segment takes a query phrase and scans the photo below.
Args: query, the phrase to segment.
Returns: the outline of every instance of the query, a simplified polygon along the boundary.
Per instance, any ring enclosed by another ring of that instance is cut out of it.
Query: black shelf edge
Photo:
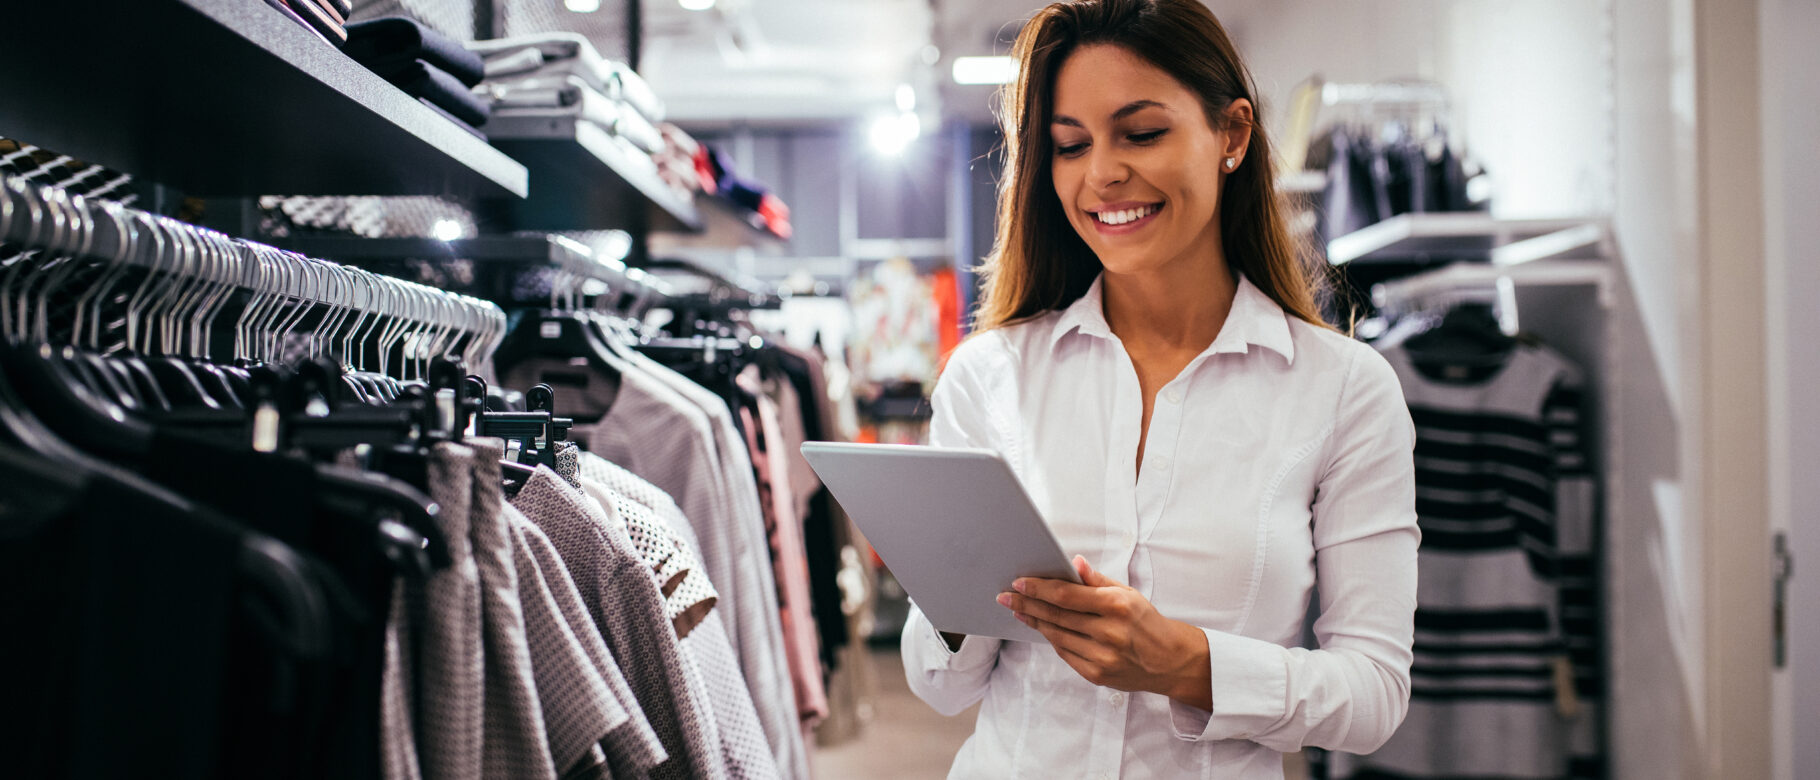
[[[528,191],[526,168],[374,74],[259,0],[139,0],[125,3],[37,2],[12,4],[0,33],[0,134],[200,196],[241,197],[260,195],[428,195],[522,197]]]
[[[519,229],[544,230],[631,229],[636,209],[642,210],[650,230],[697,232],[703,229],[702,217],[692,199],[676,192],[659,177],[654,164],[641,152],[594,124],[571,116],[519,116],[494,116],[486,129],[495,146],[525,164],[533,181],[529,198],[513,204],[513,224]]]
[[[311,256],[359,266],[361,260],[417,260],[458,259],[482,262],[498,262],[536,264],[560,264],[577,254],[557,236],[488,236],[447,241],[431,238],[409,237],[367,238],[351,236],[324,236],[305,235],[270,240],[276,245]]]

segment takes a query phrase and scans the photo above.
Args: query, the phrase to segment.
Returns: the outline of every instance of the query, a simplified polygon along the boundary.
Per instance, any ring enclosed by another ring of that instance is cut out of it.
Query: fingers
[[[999,603],[1020,615],[1027,615],[1048,623],[1052,623],[1079,633],[1090,634],[1094,622],[1099,618],[1095,615],[1071,610],[1035,598],[1008,593],[999,595]]]
[[[1102,600],[1095,588],[1060,580],[1026,577],[1014,581],[1012,589],[1032,599],[1047,602],[1076,612],[1095,613]]]
[[[1073,559],[1072,563],[1081,582],[1089,586],[1102,586],[1103,577],[1099,576],[1083,555],[1076,555]]]
[[[1043,634],[1054,647],[1065,648],[1079,656],[1093,651],[1097,645],[1091,638],[1060,625],[1033,617],[1024,613],[1020,613],[1016,615],[1019,621]]]

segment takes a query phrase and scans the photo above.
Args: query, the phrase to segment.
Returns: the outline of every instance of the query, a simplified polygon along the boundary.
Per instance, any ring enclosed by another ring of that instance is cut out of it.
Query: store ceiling
[[[733,124],[816,124],[855,120],[895,111],[899,84],[911,84],[917,95],[918,109],[929,118],[961,118],[977,122],[989,121],[992,88],[955,86],[949,75],[954,56],[1004,53],[1019,24],[1041,5],[1041,0],[719,0],[711,11],[688,11],[675,0],[644,0],[645,41],[641,68],[680,123],[703,127]],[[1231,28],[1239,26],[1264,0],[1216,0],[1211,4]],[[600,13],[610,13],[615,4],[608,0]]]

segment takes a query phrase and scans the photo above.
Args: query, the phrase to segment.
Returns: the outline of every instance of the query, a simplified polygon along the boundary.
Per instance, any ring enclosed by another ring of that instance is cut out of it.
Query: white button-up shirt
[[[1104,318],[1100,282],[1070,308],[976,336],[955,351],[933,396],[932,444],[996,450],[1009,462],[1065,549],[1139,590],[1165,616],[1204,628],[1211,654],[1211,713],[1150,693],[1126,693],[1089,684],[1045,645],[971,636],[953,653],[920,611],[913,610],[901,641],[911,690],[939,711],[950,715],[983,701],[976,729],[955,760],[950,778],[1281,778],[1281,752],[1311,745],[1367,753],[1387,740],[1407,712],[1419,535],[1414,506],[1413,427],[1394,371],[1371,347],[1286,315],[1268,296],[1242,277],[1230,313],[1215,341],[1157,394],[1141,473],[1136,467],[1143,402],[1135,369]],[[1314,627],[1320,650],[1298,648],[1311,592],[1318,581],[1322,613]]]

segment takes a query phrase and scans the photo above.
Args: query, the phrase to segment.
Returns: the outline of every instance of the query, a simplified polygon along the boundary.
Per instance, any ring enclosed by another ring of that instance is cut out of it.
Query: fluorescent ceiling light
[[[704,11],[713,8],[717,0],[678,0],[679,5],[686,10],[697,11]]]
[[[569,11],[579,13],[590,13],[598,11],[600,7],[600,0],[565,0],[565,6]]]
[[[1008,56],[964,56],[955,58],[952,68],[953,79],[957,84],[968,85],[995,85],[1009,83],[1015,79],[1017,72],[1017,64],[1013,58]]]

